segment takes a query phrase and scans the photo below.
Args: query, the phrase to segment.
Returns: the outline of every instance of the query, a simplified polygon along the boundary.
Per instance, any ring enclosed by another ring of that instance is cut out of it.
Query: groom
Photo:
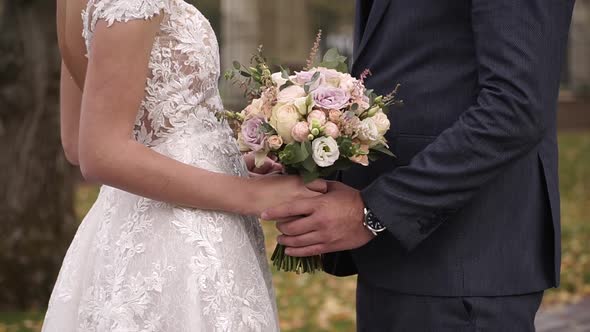
[[[357,167],[340,175],[342,183],[330,183],[328,193],[321,198],[278,207],[265,213],[265,220],[283,220],[276,225],[283,234],[278,240],[289,247],[288,254],[298,256],[333,253],[325,256],[325,270],[336,275],[358,274],[357,308],[358,331],[534,331],[534,318],[545,289],[558,286],[560,261],[560,220],[557,165],[556,108],[561,66],[563,61],[574,0],[358,0],[355,50],[353,74],[358,75],[367,67],[374,73],[365,84],[380,94],[387,94],[399,81],[405,106],[390,111],[392,127],[388,139],[397,159],[384,159],[365,168]]]

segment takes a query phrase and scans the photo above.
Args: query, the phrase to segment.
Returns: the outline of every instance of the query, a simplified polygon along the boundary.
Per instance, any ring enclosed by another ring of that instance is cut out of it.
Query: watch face
[[[374,214],[370,211],[369,211],[366,216],[366,224],[371,228],[375,230],[381,230],[385,228],[379,221]]]

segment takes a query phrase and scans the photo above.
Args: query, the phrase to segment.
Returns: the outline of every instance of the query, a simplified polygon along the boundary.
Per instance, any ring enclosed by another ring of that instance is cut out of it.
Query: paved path
[[[571,305],[556,309],[552,309],[545,311],[541,311],[537,316],[536,324],[537,328],[537,332],[590,332],[590,299],[586,299],[577,304]]]

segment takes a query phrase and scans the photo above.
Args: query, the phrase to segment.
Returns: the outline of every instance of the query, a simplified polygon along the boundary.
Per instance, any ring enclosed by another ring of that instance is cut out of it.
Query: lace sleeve
[[[169,0],[90,0],[85,11],[82,14],[84,25],[83,37],[85,38],[88,52],[93,32],[98,21],[103,19],[110,26],[115,22],[128,22],[132,20],[150,19],[155,16],[169,11]]]
[[[127,22],[131,20],[142,19],[150,19],[167,8],[166,0],[99,0],[95,5],[94,13],[93,16],[98,20],[105,20],[109,26],[116,22]]]

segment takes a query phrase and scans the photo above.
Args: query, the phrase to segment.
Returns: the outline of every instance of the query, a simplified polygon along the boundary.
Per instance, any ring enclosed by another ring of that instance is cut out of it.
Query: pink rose
[[[335,123],[331,122],[327,122],[324,127],[324,134],[335,139],[339,137],[340,136],[340,132],[339,128]]]
[[[275,135],[268,137],[268,145],[271,150],[275,151],[281,148],[283,144],[283,140],[280,136],[276,135]]]
[[[308,114],[307,119],[308,123],[313,124],[311,125],[316,124],[320,126],[323,126],[326,122],[326,116],[324,112],[319,110],[314,110]]]
[[[368,155],[359,155],[349,158],[352,162],[359,164],[363,166],[368,166],[369,164],[369,162]]]
[[[295,141],[299,142],[303,142],[307,141],[310,134],[309,124],[306,122],[298,122],[293,128],[291,134],[291,135]]]
[[[328,117],[329,121],[330,121],[336,124],[340,123],[342,118],[342,112],[338,110],[330,110],[329,113]]]
[[[324,109],[341,109],[348,105],[350,100],[350,96],[345,90],[338,88],[322,86],[312,92],[312,96],[316,105],[317,106]]]
[[[261,116],[257,116],[249,119],[244,122],[241,128],[241,138],[244,144],[248,147],[253,151],[257,152],[263,149],[265,145],[265,135],[261,129],[261,126],[266,122]]]
[[[350,160],[356,163],[364,166],[368,166],[369,164],[369,160],[368,156],[369,150],[369,146],[365,144],[361,144],[359,148],[359,152],[363,153],[350,158]]]

